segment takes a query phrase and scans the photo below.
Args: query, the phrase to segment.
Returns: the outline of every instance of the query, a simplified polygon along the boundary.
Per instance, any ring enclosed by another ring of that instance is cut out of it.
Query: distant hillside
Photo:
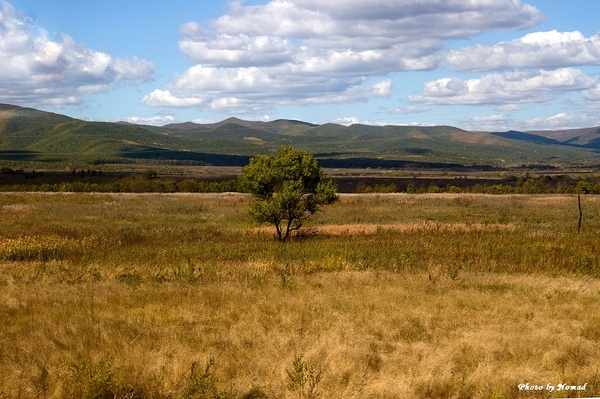
[[[244,165],[250,157],[259,153],[270,154],[282,145],[290,145],[305,149],[331,167],[419,167],[444,167],[453,168],[472,165],[503,167],[526,164],[567,165],[599,164],[600,128],[547,132],[521,132],[513,131],[494,133],[470,132],[451,126],[418,127],[414,126],[374,126],[358,124],[347,126],[332,124],[317,125],[295,120],[278,120],[269,122],[249,121],[233,118],[210,124],[180,123],[157,127],[124,123],[88,122],[61,115],[10,105],[0,104],[0,160],[25,160],[98,163],[111,162],[131,162],[136,160],[152,160],[164,162],[223,165]]]
[[[0,158],[28,154],[28,158],[44,161],[62,161],[66,160],[89,161],[96,161],[104,159],[113,159],[123,152],[141,150],[150,146],[155,146],[169,148],[172,144],[169,137],[137,125],[83,121],[56,114],[38,111],[32,109],[0,104]]]
[[[532,143],[542,144],[559,145],[563,144],[560,141],[539,135],[511,130],[512,131],[492,133],[493,135],[505,138],[524,141]]]
[[[574,129],[552,131],[533,131],[529,133],[556,140],[564,144],[594,149],[600,149],[600,127],[594,127],[590,128]]]

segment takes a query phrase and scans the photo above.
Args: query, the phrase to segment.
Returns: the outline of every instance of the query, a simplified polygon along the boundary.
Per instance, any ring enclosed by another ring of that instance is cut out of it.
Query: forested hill
[[[249,157],[259,153],[270,154],[282,145],[289,145],[305,149],[331,166],[396,167],[421,165],[438,166],[483,165],[501,167],[526,164],[565,165],[587,165],[600,163],[600,127],[563,131],[523,132],[471,132],[449,126],[387,126],[323,124],[319,125],[293,120],[277,120],[269,122],[249,121],[233,118],[210,124],[180,123],[157,127],[125,123],[93,122],[80,120],[57,114],[0,103],[0,161],[15,161],[34,160],[38,161],[103,163],[110,162],[129,162],[136,159],[183,163],[226,165],[244,165]]]

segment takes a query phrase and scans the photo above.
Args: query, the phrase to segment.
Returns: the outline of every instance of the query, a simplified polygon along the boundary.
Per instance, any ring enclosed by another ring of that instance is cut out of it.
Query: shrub
[[[182,399],[219,399],[228,397],[226,391],[220,391],[217,385],[217,381],[211,371],[211,369],[215,364],[214,358],[210,358],[203,371],[198,369],[197,363],[193,362],[191,366],[190,373],[187,379],[186,385],[181,396]]]
[[[295,355],[293,362],[293,368],[287,371],[288,379],[288,389],[297,393],[299,399],[305,398],[310,399],[317,397],[317,389],[322,377],[322,370],[318,369],[313,362],[304,360],[302,355]]]

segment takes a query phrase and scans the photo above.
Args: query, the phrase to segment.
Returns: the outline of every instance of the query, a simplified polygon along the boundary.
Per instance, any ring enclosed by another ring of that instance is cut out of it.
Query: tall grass
[[[254,227],[247,215],[248,197],[236,194],[204,195],[0,194],[0,397],[77,397],[168,398],[191,397],[253,398],[318,397],[361,398],[485,398],[566,397],[574,392],[519,392],[519,384],[588,384],[581,396],[600,395],[600,329],[598,243],[600,198],[583,196],[583,230],[577,234],[577,199],[571,196],[401,195],[347,195],[317,216],[312,227],[317,234],[281,245],[270,232]]]

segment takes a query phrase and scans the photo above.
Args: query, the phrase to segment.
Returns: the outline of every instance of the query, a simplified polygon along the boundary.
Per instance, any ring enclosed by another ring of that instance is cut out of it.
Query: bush
[[[189,376],[188,376],[185,387],[181,396],[182,399],[217,399],[226,398],[228,394],[226,391],[220,391],[217,385],[217,381],[211,371],[211,369],[215,364],[214,358],[210,358],[203,371],[199,370],[196,362],[192,363]]]

